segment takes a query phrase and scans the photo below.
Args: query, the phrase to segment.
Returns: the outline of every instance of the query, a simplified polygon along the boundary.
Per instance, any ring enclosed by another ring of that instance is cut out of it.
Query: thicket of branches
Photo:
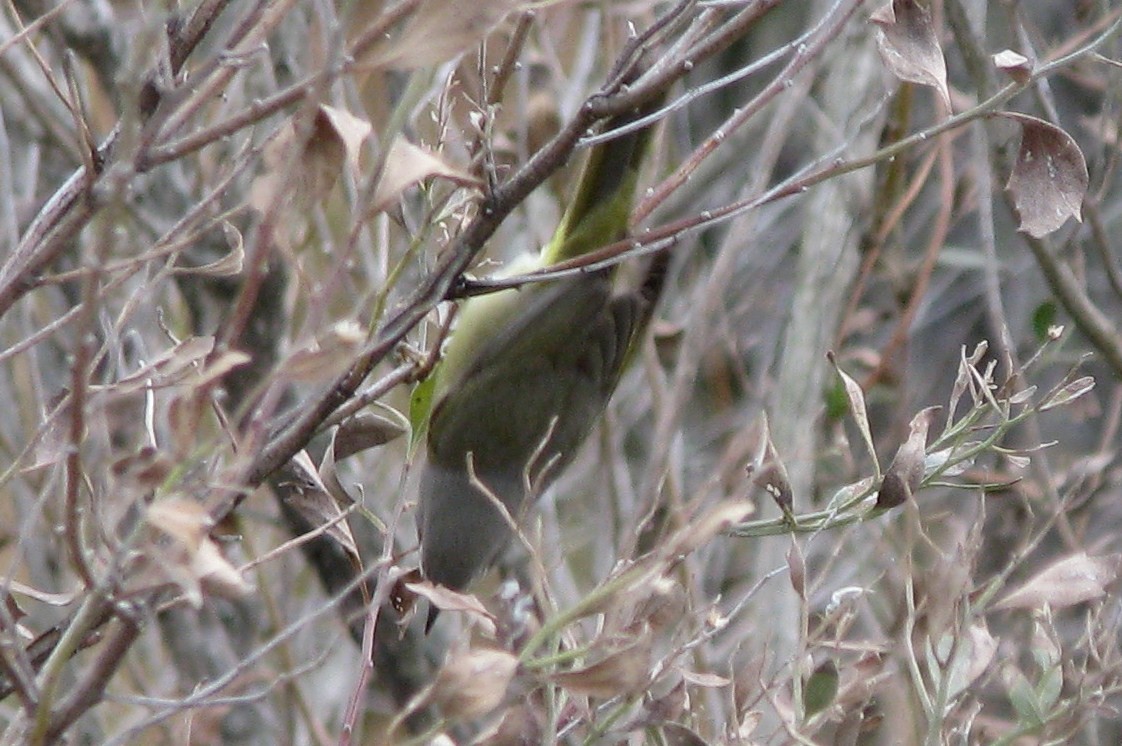
[[[1122,279],[1117,234],[1122,12],[1105,2],[988,3],[983,0],[582,2],[202,0],[174,10],[98,0],[13,0],[0,22],[0,390],[8,402],[0,433],[0,743],[608,743],[1105,743],[1122,741],[1118,510]],[[419,579],[413,518],[418,432],[409,394],[435,364],[458,298],[610,265],[669,251],[672,269],[654,327],[584,452],[525,520],[512,558],[465,596]],[[492,279],[502,262],[541,246],[553,232],[584,149],[604,139],[603,120],[665,95],[629,239],[545,274]],[[444,610],[430,635],[422,631],[428,606]]]

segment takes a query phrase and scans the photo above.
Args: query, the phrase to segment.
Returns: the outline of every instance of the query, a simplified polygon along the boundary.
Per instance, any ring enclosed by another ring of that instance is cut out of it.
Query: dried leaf
[[[214,349],[215,340],[214,336],[198,336],[186,339],[167,350],[132,374],[120,379],[111,385],[102,388],[111,390],[114,395],[122,395],[152,387],[166,385],[181,379],[184,374],[203,361]]]
[[[684,680],[694,685],[709,688],[719,688],[727,686],[731,683],[731,679],[715,674],[690,671],[682,668],[680,672]]]
[[[386,157],[382,174],[376,189],[372,208],[374,212],[380,212],[396,201],[407,188],[430,177],[438,177],[447,179],[461,186],[472,187],[479,187],[479,181],[466,172],[448,163],[437,154],[409,142],[399,136],[393,143]]]
[[[317,109],[311,123],[311,131],[304,142],[300,142],[294,121],[290,120],[279,134],[264,148],[263,159],[266,171],[254,181],[250,189],[249,204],[260,213],[275,209],[276,202],[292,194],[299,204],[305,204],[323,197],[333,188],[345,166],[358,173],[361,147],[372,131],[370,124],[340,109],[321,104]],[[298,146],[300,150],[295,162],[299,168],[299,179],[291,179],[293,167],[293,149]]]
[[[337,138],[343,147],[346,165],[350,168],[353,174],[358,175],[362,172],[360,162],[362,147],[373,132],[372,125],[367,120],[357,117],[345,110],[323,104],[321,104],[317,115],[316,126],[317,137],[330,132],[327,136]]]
[[[944,433],[948,431],[953,425],[958,402],[965,393],[971,380],[970,369],[981,360],[988,348],[988,341],[979,342],[969,357],[966,354],[965,344],[960,349],[960,360],[948,405],[948,413]]]
[[[437,675],[433,688],[432,697],[447,717],[454,720],[479,717],[492,711],[502,703],[509,685],[518,667],[518,658],[507,651],[487,648],[453,651]]]
[[[581,669],[555,674],[550,678],[553,682],[575,694],[606,699],[638,692],[644,689],[648,681],[651,662],[651,635],[645,630],[638,637],[623,647],[610,653],[597,662]]]
[[[83,596],[79,590],[60,593],[52,593],[36,589],[12,579],[8,579],[7,583],[13,593],[25,595],[39,602],[54,606],[64,607]]]
[[[654,630],[677,629],[688,611],[688,602],[685,591],[679,582],[666,576],[651,578],[644,577],[644,582],[635,587],[630,595],[637,596],[641,599],[634,604],[633,618],[646,621]]]
[[[1073,138],[1062,129],[1041,119],[1017,113],[1003,112],[998,115],[1011,119],[1021,126],[1020,148],[1006,187],[1010,193],[1020,220],[1020,230],[1036,238],[1041,238],[1058,229],[1071,217],[1081,222],[1082,203],[1088,187],[1088,173],[1084,156]]]
[[[172,539],[174,544],[170,551],[153,545],[147,554],[150,560],[163,570],[168,579],[182,589],[188,602],[196,607],[201,606],[203,589],[228,597],[243,596],[253,588],[224,557],[216,544],[209,537],[212,521],[205,508],[194,500],[177,497],[168,497],[155,502],[148,507],[144,520]]]
[[[726,500],[711,509],[699,518],[691,522],[674,534],[666,544],[669,557],[674,558],[691,553],[719,534],[726,532],[752,514],[754,510],[752,504],[739,500]]]
[[[1031,78],[1033,67],[1032,63],[1027,58],[1012,50],[1006,49],[993,55],[992,59],[995,66],[1016,82],[1022,84],[1028,82]]]
[[[1039,411],[1043,412],[1068,403],[1090,392],[1095,387],[1095,379],[1090,376],[1084,376],[1068,383],[1055,392],[1040,407]]]
[[[707,746],[707,742],[692,730],[685,726],[677,723],[667,723],[662,726],[663,732],[663,742],[668,746]]]
[[[361,557],[355,540],[346,519],[347,512],[342,509],[341,505],[352,505],[354,501],[335,478],[333,486],[327,483],[316,468],[307,452],[302,449],[290,462],[291,488],[285,496],[285,502],[299,513],[313,529],[325,528],[325,533],[339,544],[357,563],[361,563]]]
[[[870,20],[877,25],[877,47],[883,61],[890,72],[901,80],[936,88],[949,110],[951,105],[947,83],[946,64],[928,5],[917,0],[893,0],[872,13]]]
[[[880,509],[889,509],[899,506],[912,498],[921,485],[924,474],[926,441],[929,428],[935,413],[942,407],[929,407],[916,414],[911,421],[909,435],[905,443],[901,445],[886,472],[879,491],[876,507]]]
[[[419,596],[427,599],[432,606],[442,611],[451,611],[461,613],[478,625],[483,634],[490,637],[494,636],[496,629],[496,619],[475,596],[454,591],[426,580],[421,580],[416,582],[408,582],[404,584],[406,589]]]
[[[175,463],[163,452],[153,446],[143,446],[134,453],[127,455],[113,462],[110,468],[112,474],[116,477],[122,478],[143,490],[152,490],[159,486],[175,470]]]
[[[506,15],[518,5],[518,0],[473,0],[469,2],[447,2],[443,0],[423,0],[402,32],[391,45],[363,62],[363,67],[367,69],[385,67],[408,69],[436,66],[454,58],[481,42]]]
[[[222,227],[231,250],[226,255],[212,262],[196,266],[175,266],[172,271],[175,275],[222,277],[234,276],[239,274],[243,271],[245,254],[244,249],[244,240],[240,231],[229,222],[223,222]]]
[[[290,354],[281,371],[289,381],[307,383],[320,383],[334,380],[349,368],[365,342],[366,335],[360,326],[352,320],[344,320],[334,324],[324,333],[306,345]]]
[[[805,600],[805,574],[806,570],[805,565],[805,561],[801,549],[796,541],[792,539],[791,545],[788,550],[786,558],[789,570],[789,577],[792,585],[796,593],[800,598]]]
[[[833,352],[828,352],[827,357],[837,372],[843,384],[850,408],[850,412],[856,424],[875,467],[875,471],[878,477],[881,473],[871,433],[863,392],[859,384],[841,369],[836,357]]]
[[[793,492],[787,470],[779,455],[772,439],[766,413],[761,412],[759,420],[759,443],[755,458],[748,468],[749,475],[753,475],[753,483],[764,489],[775,501],[785,516],[793,514]]]
[[[1079,552],[1049,565],[995,605],[994,609],[1039,609],[1047,605],[1054,610],[1101,598],[1106,592],[1106,588],[1117,579],[1122,555],[1117,554],[1092,557],[1083,552]]]
[[[363,412],[347,419],[339,425],[333,437],[333,444],[336,460],[342,460],[365,451],[388,443],[404,435],[409,429],[409,424],[403,415],[390,407],[382,407],[380,412]]]

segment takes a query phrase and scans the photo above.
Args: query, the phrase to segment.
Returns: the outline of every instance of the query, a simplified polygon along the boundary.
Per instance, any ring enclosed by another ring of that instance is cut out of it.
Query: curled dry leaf
[[[222,229],[230,248],[229,252],[220,258],[211,262],[195,266],[189,265],[176,265],[172,270],[174,275],[225,277],[238,275],[243,271],[245,255],[243,237],[240,231],[229,222],[222,222]]]
[[[765,490],[774,500],[785,516],[791,515],[793,511],[793,491],[788,473],[771,436],[766,413],[761,412],[758,424],[759,442],[756,455],[748,468],[749,474],[753,476],[754,483]]]
[[[1062,129],[1041,119],[1018,113],[1003,112],[998,115],[1016,121],[1021,129],[1021,143],[1006,189],[1010,194],[1020,220],[1020,230],[1037,239],[1059,229],[1071,217],[1081,222],[1082,203],[1088,187],[1088,173],[1085,159],[1074,139]]]
[[[1095,385],[1095,379],[1090,376],[1083,376],[1064,385],[1054,393],[1040,406],[1039,411],[1043,412],[1069,403],[1091,391]]]
[[[362,412],[343,421],[336,430],[333,442],[336,461],[341,460],[388,443],[404,435],[409,429],[409,423],[402,414],[389,407],[382,407],[379,412]]]
[[[994,609],[1041,609],[1046,605],[1053,609],[1058,609],[1097,599],[1105,595],[1107,587],[1117,579],[1122,563],[1122,555],[1116,554],[1091,557],[1082,551],[1051,564],[1019,587],[1011,592],[995,605]]]
[[[445,178],[459,185],[469,187],[479,187],[479,181],[466,172],[448,163],[438,154],[409,142],[400,136],[393,143],[386,157],[382,174],[376,189],[373,204],[373,212],[382,212],[398,199],[404,190],[417,183],[431,177]]]
[[[599,661],[581,669],[555,674],[551,677],[552,681],[574,694],[605,699],[621,695],[629,695],[644,690],[648,681],[651,663],[652,642],[649,629],[644,629],[640,634],[625,645],[607,654]]]
[[[408,424],[400,414],[387,407],[384,411],[396,415],[396,419],[392,417],[366,412],[351,417],[335,428],[318,470],[320,478],[332,496],[342,504],[347,505],[356,501],[340,481],[337,466],[338,462],[363,451],[382,445],[408,432]]]
[[[1031,78],[1033,67],[1032,63],[1024,56],[1012,50],[1006,49],[993,55],[992,59],[995,66],[1016,82],[1022,84],[1028,82]]]
[[[201,364],[214,349],[215,341],[214,336],[196,336],[187,338],[161,353],[154,359],[130,375],[123,377],[104,389],[112,389],[112,394],[121,395],[152,387],[168,385],[179,380],[197,364]]]
[[[302,449],[290,462],[290,473],[293,479],[285,496],[286,503],[297,511],[313,529],[324,528],[325,533],[339,544],[357,563],[361,563],[361,556],[341,505],[348,505],[353,502],[336,480],[334,487],[323,480],[307,452]]]
[[[893,75],[904,81],[932,87],[938,91],[949,110],[950,106],[945,59],[933,24],[929,5],[918,0],[892,0],[871,14],[870,20],[877,25],[877,47],[884,64]]]
[[[904,444],[900,446],[882,481],[877,500],[876,507],[880,509],[889,509],[899,506],[912,498],[921,485],[924,474],[926,441],[929,429],[935,413],[942,407],[929,407],[916,414],[911,421],[909,435]]]
[[[431,605],[442,611],[451,611],[463,614],[477,625],[484,636],[493,637],[496,632],[496,619],[475,596],[454,591],[426,580],[404,583],[406,589],[416,595],[427,599]]]
[[[447,717],[454,720],[475,718],[488,714],[502,703],[509,685],[518,667],[518,659],[509,652],[496,649],[482,648],[473,650],[454,650],[437,675],[432,692],[433,700]]]
[[[146,522],[173,540],[173,551],[163,551],[154,544],[146,555],[166,573],[167,578],[182,589],[189,603],[196,607],[201,606],[203,590],[229,597],[243,596],[253,588],[222,555],[217,545],[208,537],[213,522],[204,507],[196,501],[178,497],[169,497],[156,501],[147,508]]]
[[[275,209],[275,204],[293,194],[299,203],[306,203],[323,197],[332,189],[345,165],[357,174],[362,145],[372,132],[370,123],[358,118],[343,110],[320,104],[313,117],[310,132],[302,145],[298,141],[298,134],[293,120],[289,120],[282,130],[264,149],[263,158],[265,172],[256,179],[250,189],[249,204],[260,213]],[[300,144],[299,156],[294,158],[292,149]],[[299,179],[291,178],[298,168]]]

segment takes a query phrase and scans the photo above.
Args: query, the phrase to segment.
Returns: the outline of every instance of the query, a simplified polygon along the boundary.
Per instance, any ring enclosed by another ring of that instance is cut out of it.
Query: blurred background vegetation
[[[0,16],[0,390],[8,403],[0,429],[0,743],[354,743],[1119,743],[1119,570],[1121,371],[1118,148],[1122,11],[1108,2],[943,0],[597,2],[204,0],[168,8],[113,0],[12,0]],[[434,363],[456,297],[483,291],[504,262],[542,245],[554,230],[582,153],[604,118],[667,93],[628,242],[596,260],[670,251],[672,272],[652,332],[584,451],[524,522],[524,545],[466,597],[442,592],[416,577],[413,389]],[[619,82],[641,55],[655,63],[631,86]],[[430,635],[422,630],[429,603],[444,610]]]

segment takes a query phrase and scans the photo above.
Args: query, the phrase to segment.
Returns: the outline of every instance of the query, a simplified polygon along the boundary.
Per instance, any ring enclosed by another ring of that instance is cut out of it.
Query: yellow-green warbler
[[[618,382],[628,354],[650,318],[665,272],[662,255],[648,266],[645,277],[627,282],[612,268],[565,279],[532,284],[465,301],[444,359],[436,370],[427,438],[427,458],[420,484],[419,526],[422,570],[429,581],[460,590],[494,562],[513,536],[510,524],[494,504],[497,497],[515,521],[522,515],[528,494],[542,490],[570,462],[599,417]],[[651,130],[642,129],[596,145],[591,151],[574,198],[550,243],[533,260],[512,265],[520,273],[580,256],[625,238],[641,162]],[[606,130],[622,127],[656,108],[649,105],[609,121]]]

